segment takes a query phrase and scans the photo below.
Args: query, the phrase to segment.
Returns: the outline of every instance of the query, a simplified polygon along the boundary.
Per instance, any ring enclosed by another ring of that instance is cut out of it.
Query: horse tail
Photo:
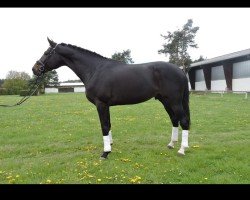
[[[182,101],[183,107],[185,114],[187,117],[188,123],[190,128],[191,122],[190,116],[189,101],[189,88],[188,81],[187,77],[184,78],[186,78],[185,82],[185,86],[183,95],[183,99]]]

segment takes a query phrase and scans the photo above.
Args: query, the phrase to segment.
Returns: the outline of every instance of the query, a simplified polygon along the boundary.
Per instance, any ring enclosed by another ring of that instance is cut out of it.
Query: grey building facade
[[[236,52],[213,58],[191,64],[189,72],[188,72],[190,84],[190,89],[195,90],[199,90],[203,91],[207,90],[216,91],[250,91],[250,49],[240,51]]]

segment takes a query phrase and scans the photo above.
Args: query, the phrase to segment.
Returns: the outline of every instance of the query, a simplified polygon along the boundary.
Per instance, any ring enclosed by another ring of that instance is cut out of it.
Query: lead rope
[[[41,84],[42,83],[43,73],[42,76],[38,76],[35,83],[31,89],[30,89],[28,93],[30,93],[30,95],[27,95],[23,97],[20,101],[15,104],[12,105],[0,104],[1,107],[12,107],[20,105],[32,96],[37,90]],[[39,82],[39,78],[41,78],[40,80]],[[33,91],[33,92],[30,91],[34,90]]]

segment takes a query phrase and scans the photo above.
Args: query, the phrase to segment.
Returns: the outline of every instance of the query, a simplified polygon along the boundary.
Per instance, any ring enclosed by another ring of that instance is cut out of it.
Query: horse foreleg
[[[96,105],[100,121],[102,130],[103,138],[104,148],[103,152],[101,156],[101,159],[106,159],[108,155],[111,151],[111,139],[109,134],[110,124],[109,106],[106,104],[102,102],[97,102]]]
[[[113,142],[112,134],[111,127],[110,114],[110,110],[108,108],[108,116],[109,122],[108,120],[109,129],[109,133],[108,134],[110,139],[110,143],[112,146]]]

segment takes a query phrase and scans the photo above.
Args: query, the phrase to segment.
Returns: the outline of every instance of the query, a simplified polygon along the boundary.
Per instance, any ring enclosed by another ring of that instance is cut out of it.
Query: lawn
[[[181,183],[190,184],[208,184],[212,183],[216,184],[227,183],[250,184],[250,98],[244,99],[244,94],[226,94],[222,97],[218,94],[209,94],[205,95],[191,94],[190,99],[191,118],[192,124],[189,139],[189,148],[184,156],[178,156],[177,152],[180,146],[180,139],[175,149],[169,150],[166,145],[170,142],[172,124],[162,105],[157,101],[153,99],[140,104],[111,107],[112,130],[114,142],[112,152],[107,160],[99,160],[103,147],[102,135],[97,112],[95,106],[88,102],[84,94],[71,94],[52,94],[33,97],[20,106],[11,108],[0,107],[0,183],[33,184],[77,183],[84,184],[121,184],[125,183],[142,184],[177,184]],[[0,104],[15,103],[20,100],[20,96],[0,96]]]

